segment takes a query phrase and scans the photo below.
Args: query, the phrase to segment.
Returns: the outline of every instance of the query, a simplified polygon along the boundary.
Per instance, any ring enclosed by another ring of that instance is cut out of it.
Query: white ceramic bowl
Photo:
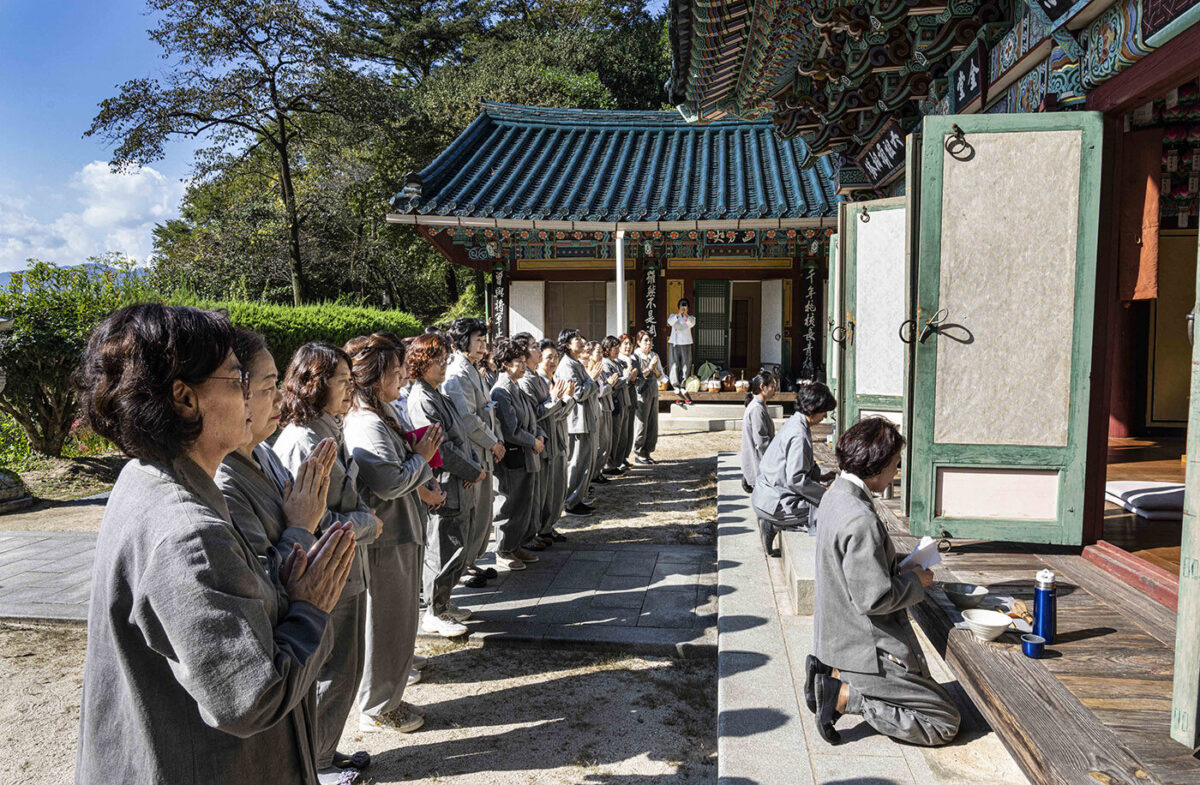
[[[988,594],[987,588],[976,584],[947,582],[940,584],[943,591],[953,604],[961,610],[978,607]]]
[[[984,609],[968,609],[961,612],[968,626],[980,641],[991,641],[997,638],[1007,630],[1010,626],[1012,619],[1006,615],[996,611]]]

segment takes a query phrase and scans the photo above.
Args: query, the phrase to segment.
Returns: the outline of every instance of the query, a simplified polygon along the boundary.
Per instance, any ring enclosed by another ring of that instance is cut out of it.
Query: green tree
[[[136,273],[132,261],[118,255],[90,259],[88,265],[66,268],[33,259],[31,268],[13,274],[9,285],[0,292],[0,314],[13,320],[12,329],[0,338],[0,366],[8,376],[0,398],[0,410],[16,421],[24,431],[33,450],[46,456],[60,456],[77,414],[77,398],[72,379],[91,331],[105,315],[124,304],[153,298],[141,277]]]
[[[136,166],[162,158],[166,141],[173,137],[205,137],[210,144],[197,153],[197,173],[202,179],[227,169],[263,148],[276,167],[276,186],[283,209],[294,302],[299,305],[307,296],[300,238],[301,217],[294,189],[295,166],[303,143],[301,118],[336,111],[344,89],[355,80],[340,56],[328,44],[329,31],[310,0],[149,0],[148,5],[161,16],[149,33],[174,65],[163,79],[139,78],[124,82],[117,97],[105,99],[85,136],[98,135],[116,145],[111,164],[117,168]]]

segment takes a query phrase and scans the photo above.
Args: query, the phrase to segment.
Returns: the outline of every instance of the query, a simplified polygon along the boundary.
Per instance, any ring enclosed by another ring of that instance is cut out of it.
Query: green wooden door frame
[[[836,398],[838,372],[835,362],[838,344],[834,339],[834,330],[841,325],[840,314],[838,271],[838,236],[835,234],[829,238],[828,270],[824,284],[823,300],[825,307],[825,355],[826,383]]]
[[[859,420],[863,410],[894,413],[902,418],[904,410],[904,395],[857,394],[858,373],[857,368],[858,353],[855,324],[859,319],[858,287],[856,277],[858,266],[858,252],[857,231],[865,211],[869,222],[870,214],[906,209],[906,198],[900,197],[845,204],[844,235],[841,242],[843,275],[841,290],[844,324],[846,332],[841,370],[839,374],[839,422],[844,430]],[[901,358],[904,348],[900,342],[898,331],[901,325],[895,324],[897,358]],[[905,292],[897,292],[895,296],[904,297]]]
[[[1197,622],[1200,618],[1200,339],[1200,332],[1194,322],[1200,320],[1200,259],[1198,259],[1197,293],[1193,316],[1193,344],[1190,405],[1187,446],[1184,511],[1182,525],[1181,552],[1171,731],[1172,738],[1193,750],[1200,746],[1200,730],[1197,726],[1197,719],[1200,715],[1200,637],[1197,633]]]
[[[1102,115],[1089,112],[1008,115],[961,115],[924,118],[920,184],[919,278],[916,315],[918,328],[940,309],[942,207],[946,196],[943,190],[943,171],[947,140],[960,128],[969,145],[971,134],[1035,133],[1067,130],[1080,131],[1080,161],[1070,373],[1065,446],[936,443],[934,439],[938,343],[942,339],[935,330],[925,342],[917,342],[913,396],[910,528],[914,535],[943,535],[962,538],[1067,544],[1080,544],[1082,536],[1088,431],[1102,167]],[[943,468],[1058,471],[1056,519],[949,518],[936,516],[937,474]],[[979,189],[995,188],[994,183],[979,183]]]

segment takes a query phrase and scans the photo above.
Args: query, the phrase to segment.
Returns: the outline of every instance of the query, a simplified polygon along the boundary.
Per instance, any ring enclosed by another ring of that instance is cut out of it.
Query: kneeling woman
[[[815,571],[814,656],[807,657],[805,695],[823,738],[836,745],[841,739],[833,725],[841,714],[858,714],[878,732],[906,743],[936,747],[950,742],[957,733],[960,715],[950,697],[931,677],[913,634],[906,609],[920,602],[933,579],[932,572],[919,568],[900,571],[894,547],[872,504],[872,496],[889,487],[898,469],[904,440],[895,424],[881,418],[867,418],[848,429],[838,443],[837,453],[841,474],[819,503]]]
[[[352,527],[332,524],[307,552],[296,544],[282,561],[271,548],[265,565],[230,520],[227,505],[212,479],[224,457],[251,440],[248,377],[233,352],[234,331],[224,316],[192,308],[137,304],[111,313],[92,333],[80,367],[81,409],[92,429],[131,456],[113,488],[99,531],[94,562],[75,779],[80,784],[166,782],[182,785],[261,782],[317,783],[310,714],[304,705],[333,641],[326,628],[354,558]]]
[[[779,529],[810,531],[818,522],[813,514],[825,491],[823,483],[833,478],[833,472],[822,474],[814,456],[811,428],[822,422],[837,404],[828,387],[820,382],[802,381],[797,387],[795,403],[797,411],[785,423],[767,448],[758,466],[751,501],[757,515],[764,549],[771,557],[780,555],[773,542]]]

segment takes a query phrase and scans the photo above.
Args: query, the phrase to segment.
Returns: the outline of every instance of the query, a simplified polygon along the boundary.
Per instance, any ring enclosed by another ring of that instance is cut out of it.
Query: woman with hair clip
[[[538,427],[536,410],[519,385],[519,380],[526,374],[528,351],[526,343],[506,338],[498,338],[493,349],[493,362],[502,372],[491,392],[507,453],[496,470],[501,500],[496,514],[497,528],[496,559],[498,564],[510,570],[524,570],[525,564],[539,561],[539,557],[522,546],[535,535],[538,524],[538,484],[541,474],[545,437],[544,431]]]
[[[778,531],[784,529],[812,532],[817,525],[815,511],[825,491],[824,483],[833,478],[833,472],[822,473],[814,455],[811,429],[823,421],[829,412],[836,408],[836,402],[828,387],[820,382],[801,380],[797,385],[795,404],[796,412],[783,425],[778,435],[771,441],[758,466],[758,471],[751,497],[752,505],[756,511],[764,550],[769,557],[781,554],[774,544]]]
[[[326,505],[330,471],[337,456],[337,445],[333,439],[324,439],[301,464],[295,478],[264,441],[277,432],[283,395],[278,386],[278,369],[262,335],[242,328],[235,328],[234,353],[248,374],[250,397],[251,439],[222,460],[214,479],[226,502],[231,520],[261,558],[270,559],[269,551],[276,550],[278,557],[286,557],[296,544],[306,550],[312,547],[318,530],[328,529],[334,521]],[[370,754],[360,751],[348,756],[335,752],[332,763],[335,769],[366,769],[370,763]],[[309,716],[316,716],[315,687],[305,701]],[[308,752],[315,764],[316,752],[313,745]]]
[[[379,334],[354,338],[344,346],[352,361],[352,404],[344,422],[346,448],[359,469],[359,481],[363,494],[383,521],[383,532],[368,548],[368,576],[365,668],[358,695],[360,731],[393,730],[405,733],[418,729],[425,722],[421,711],[403,700],[412,665],[419,620],[418,602],[425,531],[418,490],[434,476],[429,463],[443,440],[439,425],[430,426],[410,448],[404,431],[390,404],[397,398],[404,374],[404,347]]]
[[[451,321],[446,336],[455,347],[446,367],[445,379],[438,389],[454,404],[463,430],[488,475],[486,479],[473,485],[474,496],[468,523],[469,528],[464,535],[468,539],[465,572],[476,586],[489,577],[487,571],[475,566],[475,562],[485,551],[493,529],[493,476],[496,462],[502,459],[504,451],[490,396],[491,382],[481,370],[487,354],[487,327],[483,320],[471,317],[464,317]]]
[[[416,428],[439,424],[444,439],[439,450],[443,463],[435,477],[447,495],[443,507],[429,514],[423,574],[423,594],[429,606],[421,622],[423,631],[447,637],[455,637],[468,632],[462,622],[470,617],[470,612],[455,605],[450,598],[452,588],[462,575],[469,558],[467,537],[470,532],[470,517],[475,496],[474,485],[488,480],[482,460],[474,450],[454,403],[437,389],[444,380],[451,346],[449,340],[439,334],[426,334],[414,339],[407,355],[409,369],[415,380],[409,391],[409,418]]]
[[[742,428],[741,449],[742,482],[743,488],[747,493],[752,492],[757,477],[759,464],[775,434],[774,423],[767,409],[767,402],[773,398],[778,389],[778,383],[774,374],[766,370],[761,370],[750,382],[750,389],[746,396]]]
[[[665,374],[659,357],[653,350],[653,338],[647,331],[639,331],[637,341],[638,347],[633,356],[639,367],[640,380],[637,384],[637,407],[635,411],[636,423],[633,446],[635,454],[635,462],[639,464],[653,464],[657,462],[650,456],[656,447],[658,432],[658,405],[659,395],[658,380]]]
[[[324,781],[336,782],[335,756],[342,760],[336,749],[358,689],[364,665],[364,642],[366,611],[366,548],[382,531],[382,523],[360,496],[357,487],[357,469],[345,448],[341,422],[350,405],[351,360],[342,349],[321,342],[302,345],[292,359],[284,377],[281,422],[285,425],[272,448],[284,466],[295,474],[324,439],[334,439],[338,453],[331,467],[327,506],[335,516],[354,525],[358,547],[350,577],[332,616],[334,646],[317,683],[318,768]]]
[[[609,373],[606,368],[605,354],[601,342],[591,341],[586,345],[585,352],[589,360],[588,369],[599,385],[597,399],[595,432],[596,453],[593,464],[591,482],[601,485],[610,483],[603,473],[611,447],[613,433],[615,384],[620,380],[619,373]]]
[[[592,513],[592,508],[585,502],[589,488],[595,449],[594,443],[593,422],[589,409],[594,404],[598,386],[583,364],[585,341],[577,329],[564,329],[560,334],[557,341],[560,358],[554,377],[574,384],[574,397],[576,404],[568,414],[569,455],[567,477],[567,493],[565,501],[565,513],[574,516],[585,516]]]
[[[629,459],[633,449],[634,432],[638,402],[637,387],[640,381],[640,364],[633,355],[634,349],[634,338],[628,334],[621,334],[617,359],[624,373],[629,374],[629,380],[625,388],[625,402],[626,416],[623,421],[623,432],[620,434],[616,465],[623,471],[632,468]]]
[[[131,305],[109,314],[90,335],[76,379],[82,414],[90,428],[129,455],[106,506],[96,542],[74,782],[80,785],[149,782],[196,785],[284,782],[317,784],[311,712],[305,707],[334,639],[326,630],[354,559],[354,527],[333,522],[307,551],[297,542],[285,555],[268,546],[263,559],[235,524],[213,479],[224,457],[251,441],[250,377],[234,353],[234,331],[225,316],[196,308],[156,305]],[[294,506],[291,522],[306,527],[321,509],[308,501]],[[320,484],[323,468],[316,464],[305,471]]]

